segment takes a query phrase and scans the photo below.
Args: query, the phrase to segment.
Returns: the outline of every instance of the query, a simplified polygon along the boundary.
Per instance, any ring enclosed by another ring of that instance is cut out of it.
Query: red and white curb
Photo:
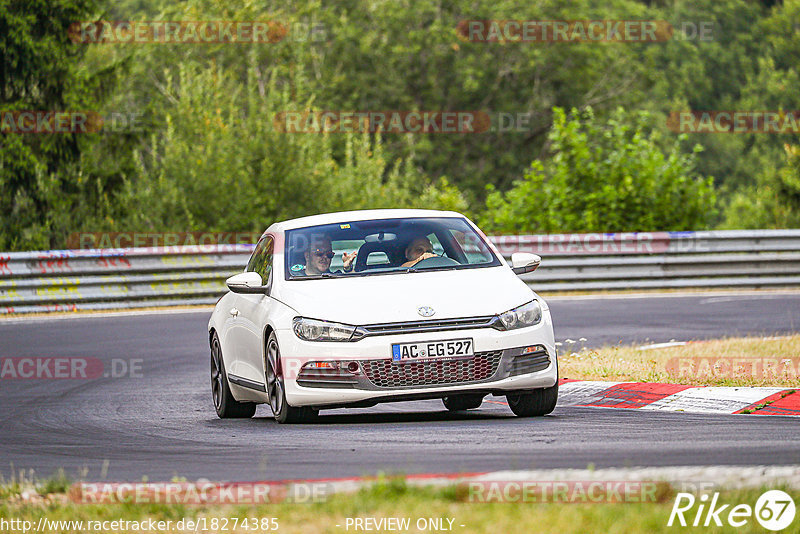
[[[591,381],[561,380],[559,390],[558,406],[578,406],[671,411],[698,413],[772,415],[800,416],[800,391],[791,388],[777,387],[719,387],[650,383]]]

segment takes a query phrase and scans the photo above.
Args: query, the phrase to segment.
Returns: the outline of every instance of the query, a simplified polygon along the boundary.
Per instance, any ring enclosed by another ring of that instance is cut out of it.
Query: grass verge
[[[560,374],[562,378],[595,380],[672,383],[677,384],[715,386],[774,386],[800,389],[800,334],[785,337],[763,338],[732,338],[688,343],[684,345],[656,349],[640,350],[636,345],[606,347],[598,349],[583,349],[572,351],[569,344],[563,347],[559,354]]]
[[[204,531],[231,532],[275,531],[271,528],[242,528],[241,520],[245,518],[275,518],[280,533],[326,533],[355,532],[352,521],[356,518],[409,518],[410,524],[406,532],[431,532],[438,529],[417,529],[417,521],[437,520],[453,532],[476,533],[547,532],[571,533],[600,532],[610,533],[667,532],[676,529],[688,532],[737,532],[761,530],[753,516],[744,530],[726,526],[719,528],[696,528],[666,527],[676,495],[671,489],[660,493],[651,502],[593,504],[557,502],[545,503],[478,503],[469,501],[468,493],[454,486],[442,488],[409,486],[402,477],[384,480],[352,494],[334,494],[324,502],[306,504],[290,503],[226,506],[221,507],[154,504],[80,504],[69,501],[65,494],[52,494],[33,503],[22,500],[19,495],[7,491],[0,500],[0,518],[27,521],[36,526],[43,516],[49,521],[82,521],[83,525],[65,524],[54,530],[61,532],[93,532],[87,521],[124,521],[169,520],[176,526],[179,520],[203,518],[210,526],[213,518],[218,518],[217,528]],[[718,502],[722,504],[747,504],[753,508],[760,495],[769,488],[721,491]],[[800,492],[782,487],[796,502],[800,502]],[[138,530],[148,532],[181,532],[174,526],[170,529]],[[797,520],[783,532],[797,532]],[[690,524],[697,510],[696,506],[686,516]],[[133,532],[137,529],[126,528],[112,532]],[[237,528],[232,528],[234,517],[239,519]],[[8,527],[4,532],[22,532]],[[227,529],[222,528],[222,520],[226,520]]]

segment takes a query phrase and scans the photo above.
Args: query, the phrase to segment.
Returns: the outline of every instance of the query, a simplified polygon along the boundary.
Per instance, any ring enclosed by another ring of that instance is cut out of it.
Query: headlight
[[[499,322],[496,327],[501,330],[511,330],[535,325],[542,321],[542,309],[537,299],[530,302],[499,315]]]
[[[350,341],[356,327],[337,323],[317,320],[300,317],[293,318],[293,329],[296,335],[301,339],[309,341]]]

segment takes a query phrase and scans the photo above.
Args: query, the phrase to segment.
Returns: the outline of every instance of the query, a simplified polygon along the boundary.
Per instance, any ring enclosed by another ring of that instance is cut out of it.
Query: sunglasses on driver
[[[335,255],[335,253],[331,250],[326,250],[316,249],[312,251],[312,254],[319,257],[327,257],[328,259],[332,259]]]

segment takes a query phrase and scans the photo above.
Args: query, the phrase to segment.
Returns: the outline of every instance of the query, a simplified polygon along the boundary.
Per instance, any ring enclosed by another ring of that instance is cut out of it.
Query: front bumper
[[[434,360],[397,364],[388,359],[354,360],[344,361],[339,369],[329,370],[301,369],[296,380],[297,386],[309,388],[354,389],[377,391],[429,388],[450,385],[483,384],[515,376],[534,373],[546,369],[550,364],[550,356],[543,345],[541,345],[475,353],[474,357],[448,360]]]
[[[434,338],[429,332],[371,337],[352,343],[309,342],[298,339],[291,330],[276,331],[282,355],[286,396],[288,403],[293,406],[333,407],[338,406],[369,406],[381,402],[443,397],[449,394],[477,392],[501,394],[505,392],[550,387],[557,382],[557,363],[551,322],[548,312],[539,325],[512,331],[500,331],[490,328],[437,332]],[[474,339],[475,357],[466,359],[439,360],[394,364],[391,359],[391,345],[395,343],[421,342],[435,340],[460,339],[466,337]],[[308,361],[342,361],[342,368],[353,361],[358,367],[356,372],[310,372],[302,366]]]

